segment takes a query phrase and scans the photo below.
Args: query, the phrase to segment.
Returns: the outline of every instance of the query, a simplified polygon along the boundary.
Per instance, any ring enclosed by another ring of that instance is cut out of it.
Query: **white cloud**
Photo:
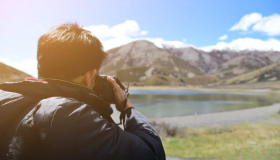
[[[273,36],[280,35],[280,15],[277,14],[273,14],[273,15],[266,17],[263,18],[253,26],[253,30],[256,31],[264,32],[265,33],[271,36]]]
[[[147,35],[148,31],[141,31],[139,26],[137,22],[132,20],[128,20],[123,23],[118,24],[114,26],[110,27],[107,25],[93,25],[84,27],[84,29],[91,31],[102,43],[104,47],[105,51],[106,50],[126,44],[136,40],[147,40],[152,42],[159,47],[162,47],[163,44],[167,44],[172,46],[175,47],[182,47],[191,46],[181,41],[167,41],[161,38],[152,38],[144,37],[142,36]]]
[[[225,40],[229,37],[226,35],[222,35],[224,36],[219,37],[219,40]]]
[[[274,14],[270,16],[266,17],[262,17],[262,15],[258,13],[252,13],[244,16],[243,16],[239,22],[230,28],[231,31],[238,30],[247,31],[249,27],[253,25],[253,26],[252,30],[262,32],[270,36],[273,36],[280,35],[280,15],[278,14]]]
[[[141,35],[145,35],[149,32],[145,31],[141,31],[140,33]]]
[[[213,46],[208,46],[199,48],[205,51],[210,51],[216,49],[216,50],[220,50],[229,49],[238,51],[243,50],[257,50],[264,51],[271,50],[280,51],[280,41],[276,39],[271,38],[267,40],[264,41],[264,40],[249,38],[238,38],[240,39],[236,39],[228,43],[224,42],[220,42]]]
[[[181,48],[193,46],[194,45],[187,44],[183,42],[179,41],[167,41],[162,38],[143,38],[141,39],[147,40],[153,43],[158,47],[162,48],[164,46],[162,45],[167,45],[177,48]]]
[[[92,32],[92,33],[100,39],[102,40],[116,37],[121,36],[139,36],[140,34],[140,30],[139,26],[137,22],[132,20],[127,20],[123,23],[121,23],[114,26],[110,27],[107,25],[94,25],[86,27],[83,28]]]
[[[231,31],[238,30],[240,30],[247,31],[250,26],[258,22],[262,19],[262,15],[258,13],[252,13],[250,14],[244,15],[239,22],[230,28]]]
[[[34,77],[38,77],[37,72],[37,60],[35,59],[28,59],[16,60],[12,60],[8,58],[0,58],[0,62],[4,63],[5,64],[13,67],[28,74],[29,74]]]
[[[123,23],[118,24],[111,27],[110,27],[107,25],[93,25],[86,27],[83,28],[90,31],[91,31],[93,35],[94,35],[102,42],[105,49],[106,50],[112,48],[117,47],[120,45],[122,45],[130,42],[133,41],[132,37],[136,37],[138,36],[145,35],[149,32],[145,31],[141,31],[139,26],[137,22],[133,20],[128,20]]]

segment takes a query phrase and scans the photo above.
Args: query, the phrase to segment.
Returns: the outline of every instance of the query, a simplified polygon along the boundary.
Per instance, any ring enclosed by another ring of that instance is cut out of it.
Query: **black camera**
[[[107,75],[103,75],[97,74],[95,81],[95,86],[94,84],[93,90],[100,99],[105,102],[112,103],[114,102],[113,88],[111,84],[107,81]],[[125,88],[118,78],[116,76],[112,76],[112,78],[114,78],[116,82],[121,88],[127,96],[127,98],[129,94],[128,92],[128,88]]]

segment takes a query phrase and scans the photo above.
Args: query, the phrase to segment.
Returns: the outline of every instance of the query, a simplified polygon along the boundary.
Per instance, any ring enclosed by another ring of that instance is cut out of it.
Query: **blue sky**
[[[276,0],[261,0],[263,1],[250,0],[163,0],[75,0],[70,1],[63,0],[0,0],[0,61],[24,71],[32,75],[36,76],[37,72],[36,67],[36,48],[38,37],[48,31],[51,27],[63,22],[71,22],[76,21],[87,29],[91,30],[103,43],[106,50],[139,39],[147,39],[159,46],[165,44],[177,47],[186,47],[191,45],[204,50],[219,49],[229,48],[239,50],[246,49],[269,50],[280,50],[280,1]]]

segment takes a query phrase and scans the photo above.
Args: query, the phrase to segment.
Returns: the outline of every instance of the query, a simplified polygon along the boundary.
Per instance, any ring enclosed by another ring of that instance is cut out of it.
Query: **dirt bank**
[[[150,121],[155,121],[158,123],[168,123],[171,125],[175,125],[181,128],[201,128],[214,126],[219,125],[227,125],[245,122],[249,122],[253,121],[260,120],[270,117],[272,115],[277,113],[280,109],[280,103],[279,103],[269,106],[247,109],[232,111],[221,112],[217,113],[213,113],[197,115],[181,116],[174,117],[154,118],[150,118]]]

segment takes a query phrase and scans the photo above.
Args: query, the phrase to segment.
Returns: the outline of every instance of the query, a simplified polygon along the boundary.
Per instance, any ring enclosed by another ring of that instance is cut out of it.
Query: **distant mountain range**
[[[10,66],[6,65],[2,63],[0,63],[0,83],[7,82],[23,81],[26,77],[33,77],[29,75]]]
[[[210,52],[206,52],[192,47],[184,48],[174,48],[167,46],[160,48],[148,41],[144,40],[139,40],[107,51],[109,56],[104,62],[99,73],[118,76],[122,82],[130,82],[131,85],[152,86],[159,85],[182,86],[196,86],[207,85],[211,86],[216,85],[227,85],[245,83],[250,83],[268,81],[275,81],[280,80],[280,52],[272,51],[243,51],[221,50],[214,50]],[[31,77],[31,76],[14,68],[1,63],[0,64],[0,83],[8,81],[20,81],[27,77]]]
[[[216,83],[222,84],[226,80],[243,75],[274,64],[280,60],[280,52],[270,51],[243,51],[221,50],[214,50],[210,52],[207,52],[190,47],[186,48],[174,48],[166,46],[159,48],[149,41],[139,40],[107,51],[109,57],[104,63],[100,71],[102,73],[112,75],[117,75],[122,81],[129,82],[135,85],[204,85]],[[262,76],[261,81],[272,80],[277,80],[277,78],[271,79]]]

